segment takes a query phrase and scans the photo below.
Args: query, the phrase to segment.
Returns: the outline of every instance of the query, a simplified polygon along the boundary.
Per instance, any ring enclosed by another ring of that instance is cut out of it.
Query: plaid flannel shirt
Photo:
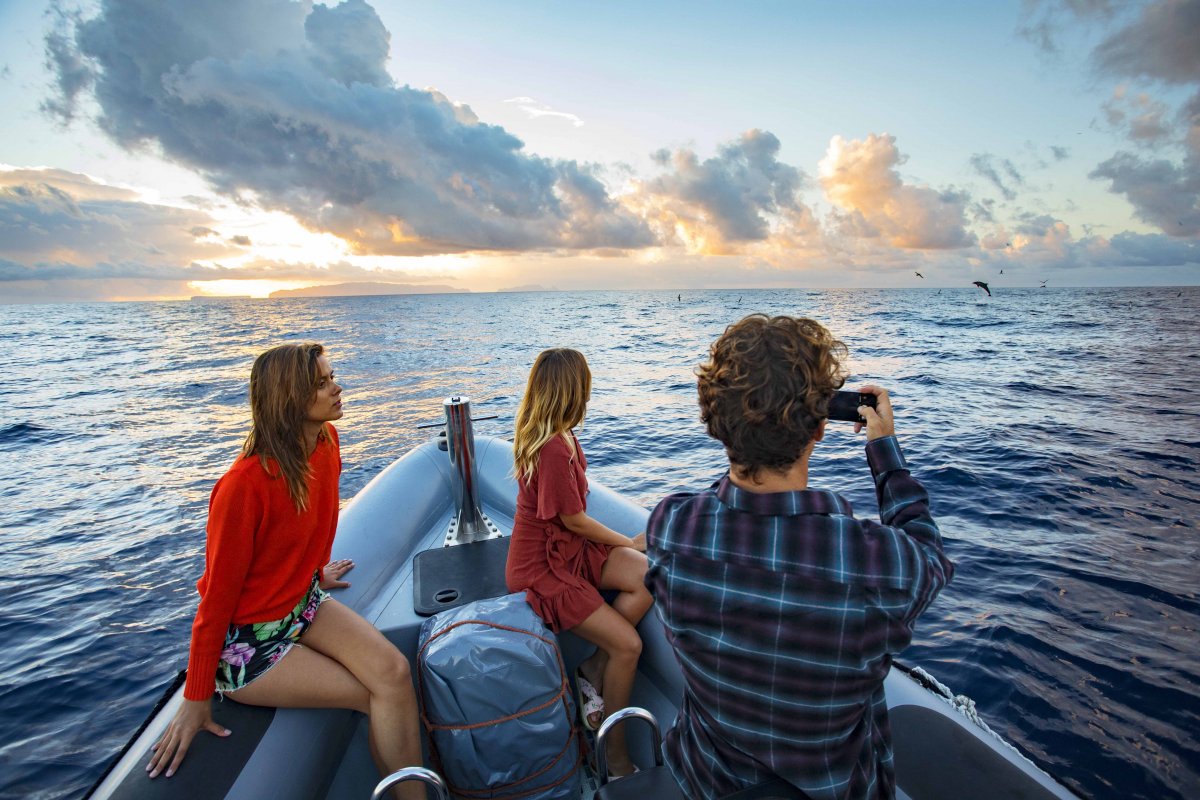
[[[883,683],[893,656],[911,642],[914,622],[953,575],[923,487],[911,476],[895,436],[869,441],[865,452],[875,480],[882,524],[853,518],[850,504],[834,491],[816,490],[762,494],[739,489],[726,475],[705,492],[669,495],[653,510],[647,529],[649,568],[646,581],[686,679],[683,705],[664,746],[667,763],[688,797],[714,798],[779,775],[818,800],[892,797],[896,789]]]

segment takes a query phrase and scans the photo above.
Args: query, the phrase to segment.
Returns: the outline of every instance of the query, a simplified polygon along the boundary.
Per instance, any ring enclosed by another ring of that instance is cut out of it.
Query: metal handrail
[[[450,794],[442,778],[435,772],[423,767],[407,767],[394,772],[382,780],[375,788],[371,796],[371,800],[382,800],[390,789],[397,784],[409,780],[415,780],[420,781],[434,788],[438,800],[450,800]]]
[[[609,732],[617,725],[631,718],[637,718],[649,724],[653,735],[653,748],[656,766],[663,766],[663,759],[661,749],[662,740],[657,721],[651,712],[643,708],[631,706],[619,710],[606,718],[601,725],[596,735],[596,755],[599,786],[603,786],[608,783],[607,756],[604,741]]]

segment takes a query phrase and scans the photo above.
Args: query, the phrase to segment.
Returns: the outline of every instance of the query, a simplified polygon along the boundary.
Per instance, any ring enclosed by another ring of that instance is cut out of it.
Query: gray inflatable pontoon
[[[512,444],[498,438],[473,436],[467,398],[446,400],[447,425],[440,436],[410,451],[374,478],[341,512],[333,558],[353,558],[352,586],[334,595],[376,625],[415,665],[418,631],[427,613],[475,599],[506,593],[503,576],[508,534],[512,528],[517,487],[511,474]],[[369,755],[364,717],[352,711],[254,708],[214,699],[214,718],[234,732],[225,740],[200,733],[176,775],[150,780],[144,770],[152,744],[161,736],[182,699],[181,681],[177,681],[88,795],[93,798],[283,800],[367,800],[381,779]],[[981,723],[969,699],[952,695],[920,669],[893,668],[885,684],[894,743],[899,797],[926,800],[1071,798],[1076,797]],[[631,703],[649,711],[665,727],[673,722],[684,683],[656,615],[650,612],[639,627],[645,645]],[[615,530],[633,534],[644,530],[649,512],[592,480],[587,512]],[[631,753],[644,769],[655,762],[649,725],[628,724]],[[559,637],[569,675],[591,647],[568,633]],[[596,786],[586,766],[585,787]],[[605,786],[605,793],[620,788],[618,780]]]

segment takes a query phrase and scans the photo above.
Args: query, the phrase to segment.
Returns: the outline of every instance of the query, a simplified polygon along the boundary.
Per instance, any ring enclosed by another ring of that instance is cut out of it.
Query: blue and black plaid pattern
[[[911,642],[914,622],[954,574],[921,484],[911,476],[895,436],[871,440],[866,449],[878,496],[882,523],[854,519],[850,504],[835,492],[819,490],[763,494],[741,490],[725,476],[705,492],[670,495],[657,505],[647,527],[649,566],[646,581],[683,671],[687,686],[680,715],[664,746],[669,766],[689,797],[714,798],[779,775],[816,799],[893,797],[894,771],[883,685],[892,657]]]

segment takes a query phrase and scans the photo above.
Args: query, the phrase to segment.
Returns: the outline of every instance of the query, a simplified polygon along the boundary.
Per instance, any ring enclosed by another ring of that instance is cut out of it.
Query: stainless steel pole
[[[444,406],[446,421],[447,449],[452,467],[456,506],[457,538],[459,543],[486,538],[491,534],[479,507],[478,486],[478,470],[475,462],[474,438],[469,397],[453,396],[445,399]]]

